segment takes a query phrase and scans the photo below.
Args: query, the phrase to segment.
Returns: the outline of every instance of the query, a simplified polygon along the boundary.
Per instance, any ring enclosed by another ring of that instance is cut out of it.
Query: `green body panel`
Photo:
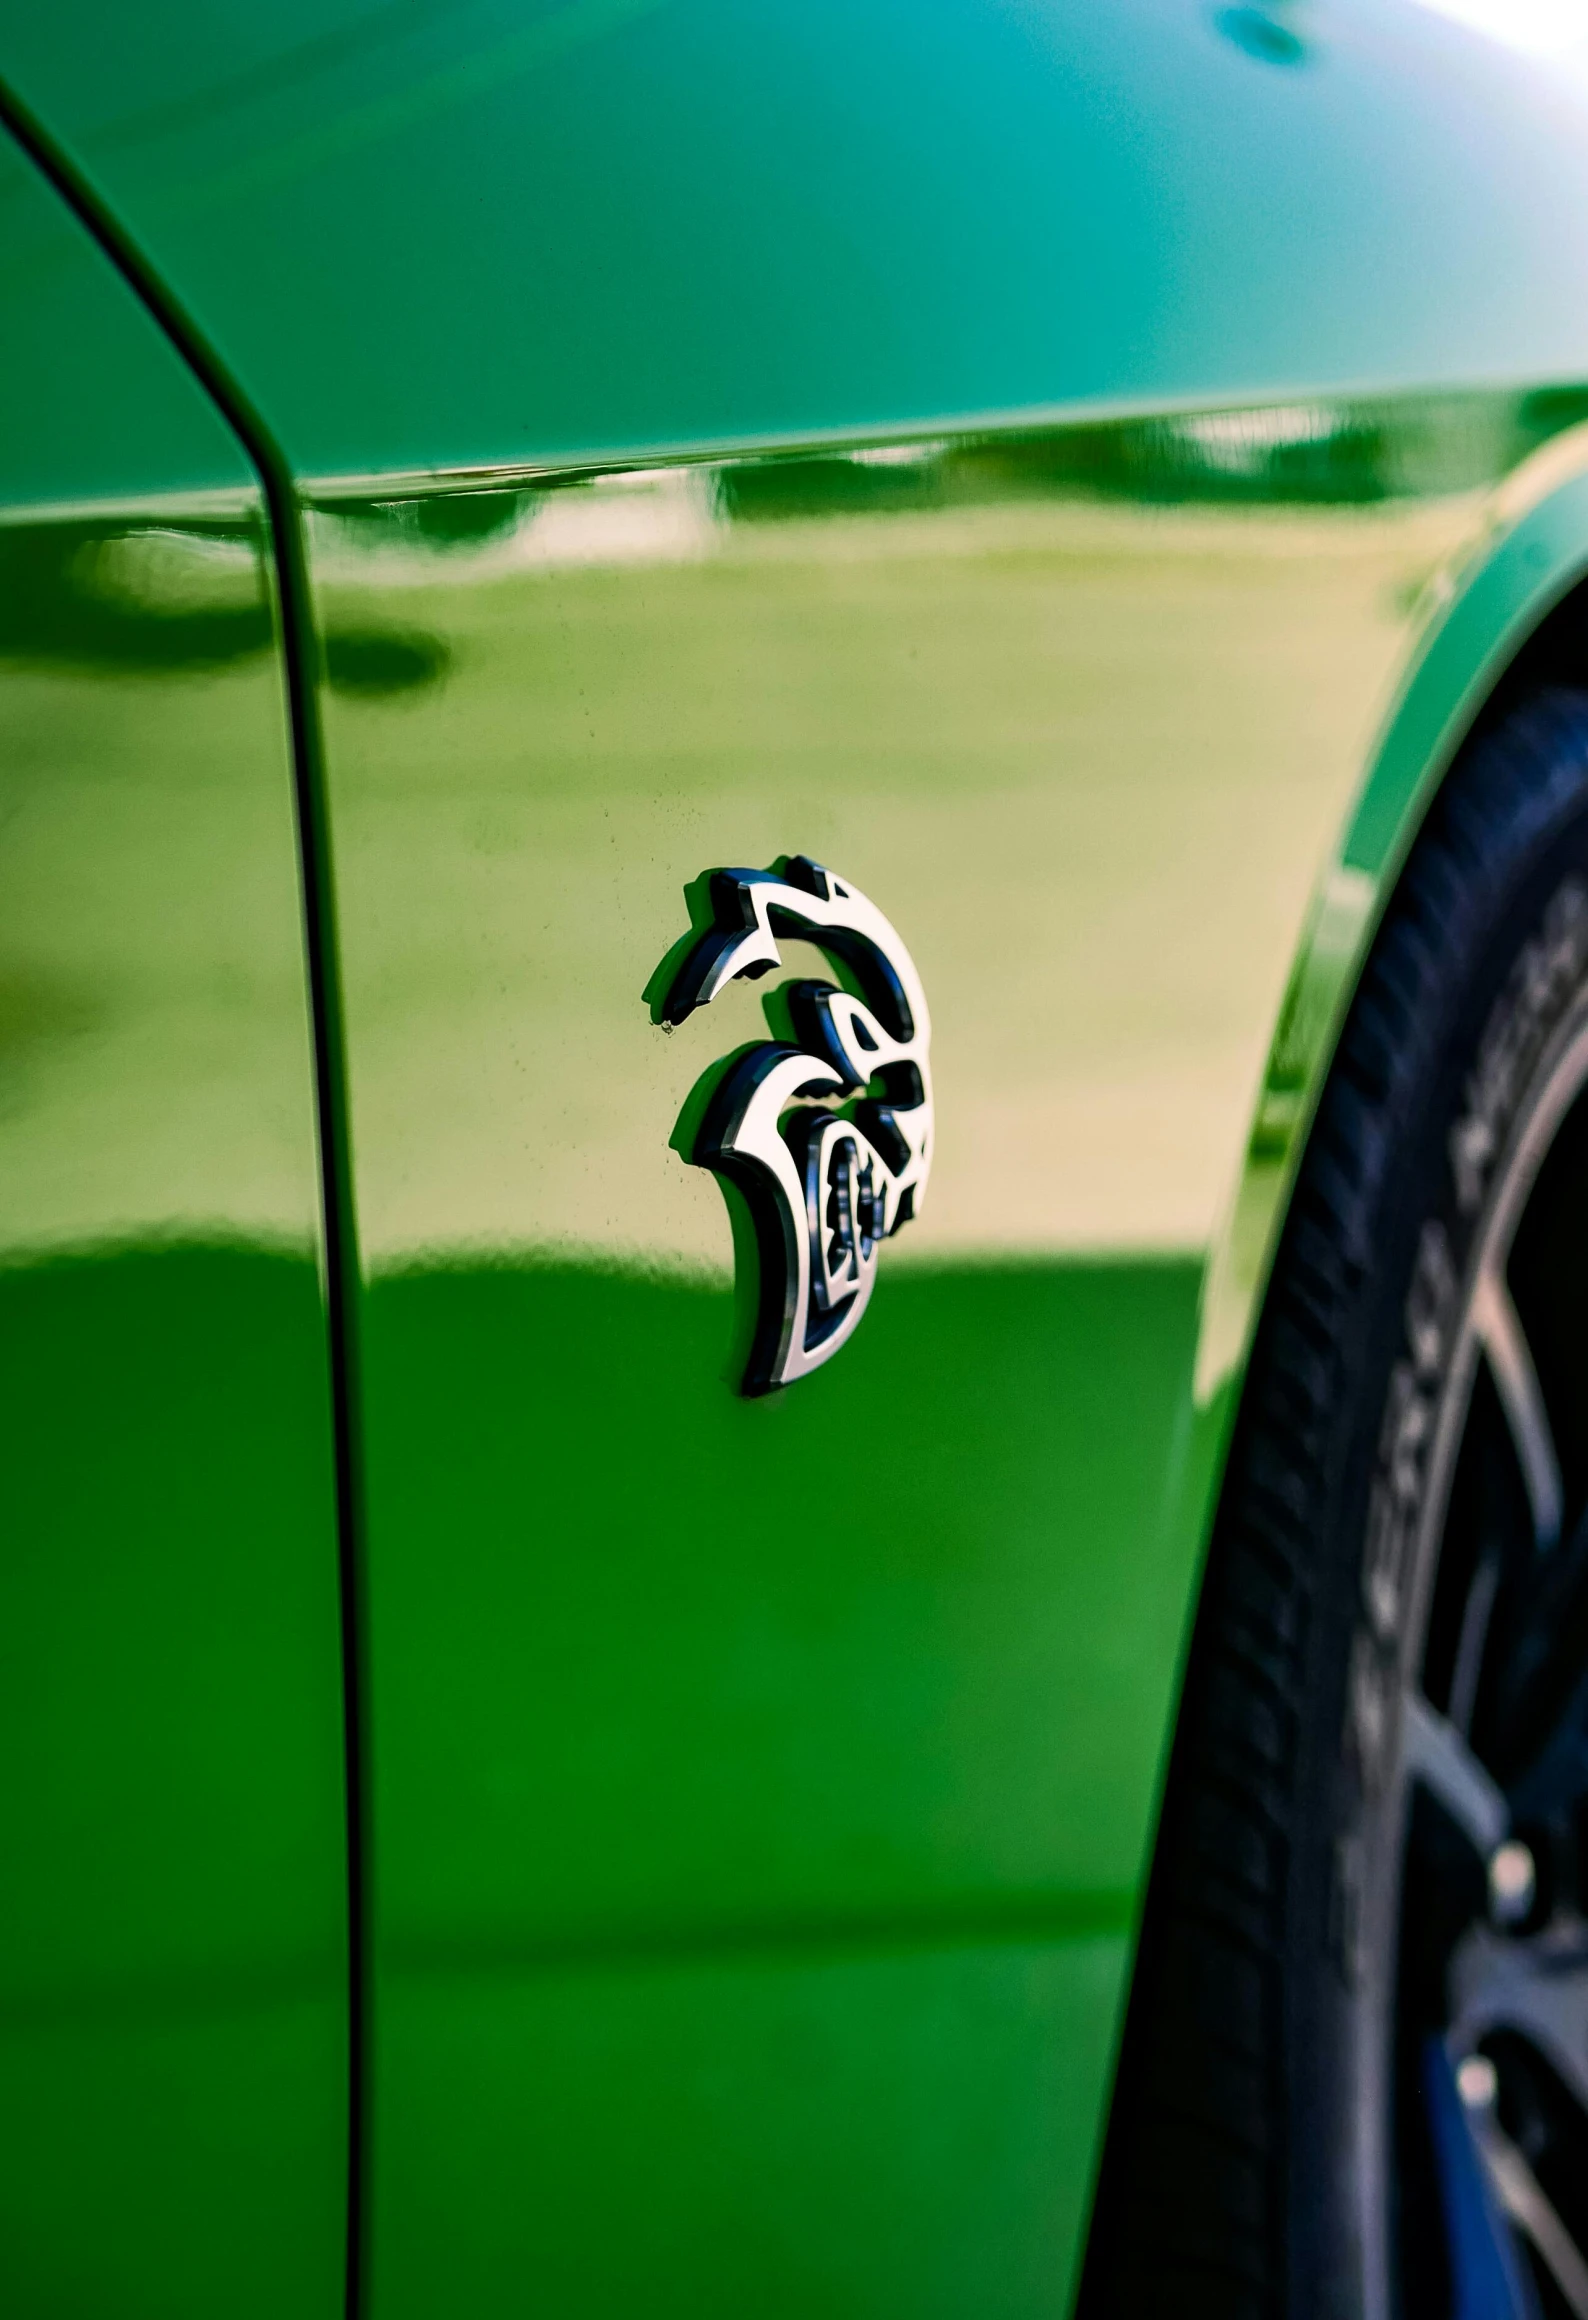
[[[300,487],[323,645],[325,764],[347,1014],[365,1515],[369,2250],[375,2320],[461,2309],[1038,2313],[1061,2306],[1078,2257],[1184,1639],[1230,1410],[1288,1176],[1385,881],[1487,672],[1588,557],[1588,507],[1539,446],[1585,413],[1588,151],[1576,103],[1421,11],[1348,4],[1265,16],[1149,0],[1114,8],[736,9],[694,1],[256,10],[169,0],[127,22],[90,7],[0,23],[0,66],[250,398]],[[910,943],[933,1007],[940,1146],[926,1210],[884,1254],[874,1310],[829,1370],[760,1406],[728,1393],[731,1240],[716,1188],[668,1148],[679,1105],[704,1066],[763,1026],[747,987],[664,1037],[639,1000],[701,869],[808,849],[872,894]]]
[[[1172,1654],[1179,1573],[1160,1498],[1195,1318],[1195,1269],[1184,1262],[916,1271],[889,1285],[848,1359],[778,1408],[734,1402],[721,1383],[727,1292],[575,1264],[539,1267],[504,1253],[379,1280],[366,1307],[375,1777],[374,2309],[404,2315],[485,2303],[577,2313],[782,2311],[1030,2313],[1053,2302],[1077,2239],[1131,1904],[1161,1662]]]
[[[1095,2090],[1105,2075],[1121,1942],[1010,1938],[996,1944],[846,1945],[713,1955],[692,1967],[643,1960],[591,1987],[577,1969],[553,1976],[416,1983],[394,2008],[382,2055],[409,2099],[385,2125],[377,2193],[409,2199],[409,2213],[388,2216],[374,2278],[384,2310],[441,2313],[486,2290],[504,2311],[684,2315],[752,2310],[791,2320],[811,2314],[1024,2314],[1061,2312],[1093,2124],[1077,2089]]]
[[[70,149],[251,394],[299,474],[367,476],[904,427],[1082,404],[1189,404],[1334,387],[1452,386],[1579,376],[1588,251],[1588,163],[1580,105],[1522,62],[1395,0],[1320,0],[1293,16],[1293,62],[1265,62],[1237,37],[1243,14],[1186,0],[1118,0],[1105,10],[1040,0],[757,0],[490,0],[374,6],[367,0],[154,0],[133,12],[78,0],[44,11],[12,0],[0,16],[0,71]]]
[[[1485,503],[1466,543],[1431,575],[1425,590],[1423,632],[1354,798],[1317,880],[1272,1040],[1238,1181],[1211,1249],[1195,1372],[1202,1427],[1218,1436],[1227,1427],[1286,1201],[1349,1000],[1394,881],[1440,778],[1496,683],[1545,617],[1588,577],[1588,427],[1569,423],[1558,437],[1521,464]],[[1579,398],[1550,393],[1536,405],[1569,421]]]
[[[24,2320],[334,2313],[341,2305],[345,2216],[347,2053],[346,1863],[336,1536],[310,1061],[291,781],[267,539],[247,466],[169,347],[58,200],[7,145],[0,161],[9,260],[0,418],[0,1402],[4,1415],[0,1639],[0,2302]]]
[[[683,2310],[790,2309],[947,2313],[975,2277],[992,2309],[1030,2313],[1061,2299],[1079,2244],[1177,1667],[1227,1401],[1197,1390],[1200,1273],[1218,1234],[1315,873],[1338,836],[1403,670],[1492,519],[1485,489],[1585,406],[1563,394],[1386,399],[939,441],[907,452],[671,466],[444,498],[323,499],[309,526],[322,626],[366,641],[325,702],[362,1249],[373,1826],[373,2298],[383,2315],[542,2293],[562,2310],[622,2311],[650,2278]],[[886,1251],[871,1313],[833,1365],[765,1405],[729,1393],[731,1232],[715,1185],[667,1147],[681,1103],[706,1064],[762,1030],[759,993],[741,985],[669,1038],[639,1001],[700,868],[808,849],[881,902],[910,944],[933,1008],[939,1139],[926,1210]],[[903,2139],[888,2089],[931,2085],[939,2130]]]
[[[69,509],[179,492],[230,495],[251,492],[255,481],[235,439],[135,299],[109,274],[104,258],[67,208],[6,136],[0,148],[0,291],[5,319],[6,360],[0,364],[0,504],[8,508]],[[106,424],[107,379],[115,381],[117,419]]]

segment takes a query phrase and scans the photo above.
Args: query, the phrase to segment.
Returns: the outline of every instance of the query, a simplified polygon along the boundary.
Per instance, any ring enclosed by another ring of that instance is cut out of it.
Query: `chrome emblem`
[[[862,893],[809,859],[782,857],[769,869],[713,869],[686,889],[692,928],[663,959],[645,993],[655,1023],[678,1026],[736,978],[759,978],[783,965],[777,938],[802,938],[821,950],[843,982],[789,980],[764,1002],[773,1038],[723,1056],[694,1086],[671,1141],[686,1161],[715,1172],[734,1220],[744,1346],[740,1393],[757,1396],[807,1375],[831,1357],[855,1331],[871,1296],[880,1244],[919,1211],[931,1163],[933,1110],[928,1058],[930,1021],[917,972],[895,929]]]

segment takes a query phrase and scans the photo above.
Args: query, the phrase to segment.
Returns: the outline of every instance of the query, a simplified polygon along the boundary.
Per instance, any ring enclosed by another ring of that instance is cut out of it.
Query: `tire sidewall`
[[[1474,746],[1449,779],[1375,944],[1310,1143],[1280,1263],[1311,1262],[1306,1179],[1326,1180],[1343,1227],[1333,1256],[1347,1285],[1334,1356],[1342,1384],[1324,1464],[1328,1483],[1306,1626],[1303,1719],[1292,1805],[1282,2038],[1287,2093],[1290,2310],[1313,2320],[1391,2320],[1398,2309],[1392,2253],[1392,2011],[1400,1849],[1387,1802],[1401,1686],[1418,1665],[1433,1571],[1418,1566],[1434,1442],[1465,1292],[1511,1140],[1562,1027],[1588,999],[1588,699],[1557,695],[1533,705]]]

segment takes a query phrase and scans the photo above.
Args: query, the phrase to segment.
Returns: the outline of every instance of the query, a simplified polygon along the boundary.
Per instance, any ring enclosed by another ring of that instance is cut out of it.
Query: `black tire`
[[[1588,1859],[1588,1719],[1580,1679],[1588,1650],[1588,1109],[1562,1060],[1588,1015],[1588,694],[1550,689],[1521,702],[1470,743],[1443,785],[1397,885],[1342,1033],[1285,1224],[1236,1424],[1188,1666],[1081,2299],[1084,2320],[1213,2314],[1233,2320],[1422,2320],[1454,2311],[1466,2243],[1451,2252],[1458,2148],[1440,2141],[1444,2053],[1468,2103],[1497,2096],[1511,2147],[1524,2145],[1585,2238],[1582,2121],[1544,2069],[1554,2145],[1528,2109],[1536,2053],[1488,2035],[1476,2072],[1451,2043],[1453,1961],[1499,1948],[1488,1824],[1448,1811],[1444,1776],[1419,1772],[1414,1729],[1455,1730],[1453,1620],[1461,1635],[1462,1744],[1528,1827],[1548,1891],[1515,1920],[1518,1958],[1549,1910],[1588,1912],[1578,1855]],[[1494,1432],[1488,1344],[1460,1300],[1523,1259],[1565,1510],[1552,1547],[1536,1523],[1548,1473],[1530,1450],[1526,1539],[1508,1544],[1526,1444]],[[1572,2311],[1480,2169],[1476,2176],[1523,2310]],[[1514,1243],[1493,1222],[1511,1152],[1530,1173],[1505,1192]],[[1456,1409],[1452,1345],[1464,1329],[1468,1378]]]

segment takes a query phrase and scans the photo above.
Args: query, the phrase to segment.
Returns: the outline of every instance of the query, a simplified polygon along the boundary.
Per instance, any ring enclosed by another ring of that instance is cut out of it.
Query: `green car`
[[[1122,2320],[1588,2320],[1588,83],[1537,10],[1358,0],[156,0],[0,0],[0,1475],[0,2307],[10,2320]]]

